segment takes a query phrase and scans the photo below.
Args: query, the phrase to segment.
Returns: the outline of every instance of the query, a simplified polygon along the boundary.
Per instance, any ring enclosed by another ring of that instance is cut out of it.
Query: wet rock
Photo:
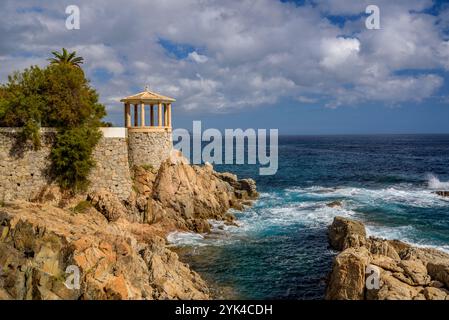
[[[341,208],[342,206],[342,202],[340,201],[333,201],[331,202],[326,204],[327,207],[334,208]]]
[[[435,191],[434,193],[440,196],[445,197],[449,197],[449,191]]]

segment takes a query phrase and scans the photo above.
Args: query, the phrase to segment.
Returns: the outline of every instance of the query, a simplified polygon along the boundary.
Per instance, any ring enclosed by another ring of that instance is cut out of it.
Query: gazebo
[[[125,113],[125,126],[129,131],[142,132],[153,132],[162,131],[171,132],[172,128],[171,113],[171,108],[172,102],[176,101],[175,99],[153,92],[149,91],[149,89],[145,87],[145,91],[125,98],[120,101],[124,103]],[[133,124],[131,120],[131,104],[134,108],[133,114],[134,118]],[[146,116],[146,106],[149,106],[149,122]],[[157,124],[156,121],[154,109],[157,105]]]

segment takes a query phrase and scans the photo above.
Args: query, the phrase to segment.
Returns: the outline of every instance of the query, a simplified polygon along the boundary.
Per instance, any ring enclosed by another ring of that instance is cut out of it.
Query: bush
[[[71,189],[74,191],[85,191],[89,185],[88,176],[91,170],[95,166],[95,162],[92,157],[92,153],[101,136],[101,132],[97,128],[81,127],[69,129],[61,129],[57,136],[55,144],[52,149],[51,154],[52,166],[51,171],[60,186],[65,189]]]

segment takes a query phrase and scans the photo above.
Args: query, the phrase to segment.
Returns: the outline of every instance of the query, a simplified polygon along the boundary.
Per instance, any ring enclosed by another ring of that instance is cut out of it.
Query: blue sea
[[[235,173],[241,178],[251,177],[256,180],[260,197],[253,207],[236,214],[240,227],[223,226],[218,222],[213,222],[214,228],[210,235],[199,235],[184,233],[172,233],[168,238],[173,247],[177,247],[182,260],[186,262],[216,289],[217,297],[245,299],[323,299],[325,289],[325,278],[330,270],[335,252],[328,247],[326,229],[336,215],[348,217],[365,222],[369,235],[392,239],[398,239],[421,246],[427,246],[449,251],[449,198],[445,199],[434,194],[434,190],[449,190],[449,135],[378,135],[374,136],[284,136],[279,138],[279,170],[275,176],[258,176],[258,166],[246,165],[221,165],[214,168],[219,171],[229,171]],[[335,200],[341,201],[342,207],[332,209],[326,205]]]

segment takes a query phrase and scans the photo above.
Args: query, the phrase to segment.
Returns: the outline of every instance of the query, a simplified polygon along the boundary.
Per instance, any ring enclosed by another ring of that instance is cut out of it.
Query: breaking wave
[[[443,190],[449,190],[449,182],[441,182],[435,175],[431,174],[429,174],[427,178],[427,183],[429,188],[431,189],[438,190],[436,189]]]

